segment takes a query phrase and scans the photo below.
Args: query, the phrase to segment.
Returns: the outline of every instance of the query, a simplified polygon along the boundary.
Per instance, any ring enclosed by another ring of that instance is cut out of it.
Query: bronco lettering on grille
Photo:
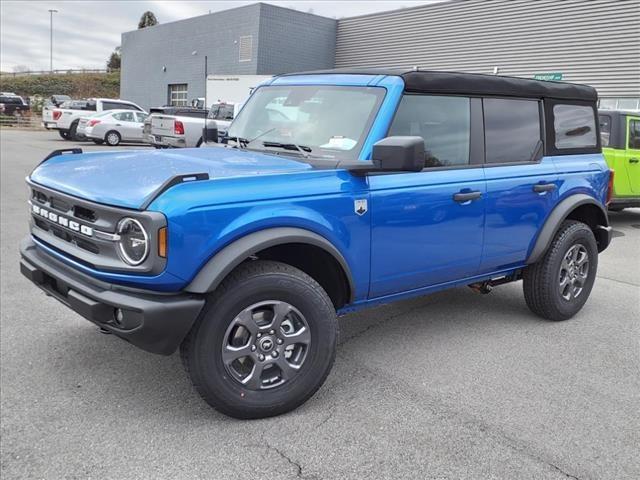
[[[93,236],[93,230],[92,228],[81,224],[36,205],[32,205],[32,212],[37,215],[72,231],[81,233],[89,237]]]

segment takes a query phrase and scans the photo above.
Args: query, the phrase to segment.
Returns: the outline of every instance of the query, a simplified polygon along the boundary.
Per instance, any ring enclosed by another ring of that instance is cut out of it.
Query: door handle
[[[481,198],[482,194],[480,191],[472,191],[470,192],[463,192],[457,193],[453,195],[453,199],[455,202],[462,203],[469,202]]]
[[[115,124],[115,126],[121,126],[121,124]]]
[[[542,184],[537,184],[533,186],[533,191],[537,193],[544,193],[552,191],[556,189],[558,187],[553,183],[540,183]]]
[[[640,160],[637,158],[630,158],[629,161],[629,163],[640,163]]]

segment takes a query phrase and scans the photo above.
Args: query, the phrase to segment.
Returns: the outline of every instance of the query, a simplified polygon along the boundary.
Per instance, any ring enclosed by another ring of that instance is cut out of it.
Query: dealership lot
[[[114,337],[98,334],[97,328],[40,292],[19,274],[17,245],[27,231],[27,190],[22,180],[50,150],[74,146],[53,132],[1,131],[1,231],[2,317],[1,334],[2,468],[5,478],[259,478],[374,479],[397,478],[639,478],[637,446],[640,442],[640,334],[640,260],[640,209],[610,215],[615,232],[612,246],[600,257],[599,276],[588,304],[576,318],[557,324],[535,318],[525,306],[520,283],[502,286],[486,297],[461,288],[341,318],[341,339],[336,364],[327,382],[315,397],[290,415],[259,421],[237,421],[218,414],[201,401],[188,382],[177,355],[162,357],[145,353]],[[107,150],[84,142],[84,150]]]

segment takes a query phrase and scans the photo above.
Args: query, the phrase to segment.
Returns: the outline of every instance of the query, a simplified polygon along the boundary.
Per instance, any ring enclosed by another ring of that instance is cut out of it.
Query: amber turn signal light
[[[166,258],[167,254],[167,227],[163,227],[158,230],[158,253],[159,257]]]

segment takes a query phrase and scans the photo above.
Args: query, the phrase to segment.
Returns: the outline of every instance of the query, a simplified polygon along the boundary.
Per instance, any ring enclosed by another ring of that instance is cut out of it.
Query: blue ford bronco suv
[[[95,324],[145,350],[167,355],[177,350],[196,389],[212,407],[237,418],[267,417],[290,411],[309,399],[325,381],[334,361],[338,331],[336,315],[465,284],[485,293],[497,284],[523,280],[525,302],[538,317],[558,321],[572,317],[584,306],[595,281],[599,253],[610,244],[606,207],[611,175],[601,151],[595,90],[587,86],[483,75],[410,70],[331,71],[284,75],[268,80],[256,89],[216,148],[82,153],[78,150],[52,152],[27,178],[30,195],[30,233],[21,246],[21,272],[37,286]]]

